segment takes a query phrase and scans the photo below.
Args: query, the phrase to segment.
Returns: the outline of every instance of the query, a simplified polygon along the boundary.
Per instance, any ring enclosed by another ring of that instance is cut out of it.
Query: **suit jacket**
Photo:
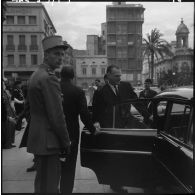
[[[34,72],[31,77],[29,83],[29,88],[28,95],[30,107],[30,117],[31,115],[30,123],[28,139],[27,144],[27,151],[39,155],[45,155],[58,154],[62,148],[64,149],[69,145],[70,141],[66,125],[64,113],[63,113],[61,92],[59,82],[53,71],[45,64],[42,64],[37,71]]]
[[[104,85],[96,94],[92,107],[93,117],[93,121],[95,122],[99,122],[101,127],[108,128],[112,127],[113,125],[113,105],[129,99],[136,99],[138,98],[132,87],[130,83],[126,82],[121,82],[118,86],[118,88],[119,96],[116,95],[108,84]],[[126,120],[130,117],[130,109],[131,105],[129,104],[122,104],[124,105],[116,106],[115,109],[115,114],[116,112],[115,119],[115,127],[122,128],[124,128],[127,122]],[[143,116],[148,118],[150,115],[144,107],[136,103],[133,104],[136,108]]]
[[[70,136],[71,141],[76,142],[78,143],[80,134],[79,131],[79,114],[81,119],[83,123],[87,128],[87,129],[93,133],[95,131],[95,127],[93,125],[90,113],[89,112],[87,107],[87,103],[84,91],[78,87],[74,85],[69,81],[62,79],[61,82],[61,88],[63,95],[63,108],[66,119],[68,131]]]

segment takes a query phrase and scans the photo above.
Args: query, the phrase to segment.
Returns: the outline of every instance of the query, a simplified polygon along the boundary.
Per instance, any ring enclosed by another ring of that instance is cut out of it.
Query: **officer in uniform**
[[[42,42],[44,53],[44,59],[43,63],[32,75],[29,81],[29,87],[28,94],[30,109],[30,117],[31,115],[28,139],[27,144],[27,152],[32,153],[36,156],[36,175],[34,185],[35,189],[35,193],[56,193],[60,191],[58,189],[60,177],[60,170],[61,168],[59,156],[62,153],[68,153],[71,144],[68,133],[62,106],[62,99],[59,81],[55,75],[54,70],[60,67],[63,61],[64,55],[64,51],[68,48],[64,44],[61,36],[55,36],[57,35],[44,38]]]

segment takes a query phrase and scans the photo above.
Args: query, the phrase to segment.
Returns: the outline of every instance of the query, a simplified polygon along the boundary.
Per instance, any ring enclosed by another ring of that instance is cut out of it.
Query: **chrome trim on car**
[[[89,152],[104,153],[114,153],[129,154],[133,154],[148,155],[152,155],[152,152],[146,151],[132,151],[118,150],[114,150],[100,149],[89,149],[81,148],[81,152]]]
[[[187,156],[193,160],[193,152],[186,148],[182,147],[180,148],[182,152],[183,151],[186,155]]]
[[[156,137],[157,135],[157,129],[128,129],[112,128],[100,128],[100,133],[115,134],[126,135],[141,136],[152,136]]]

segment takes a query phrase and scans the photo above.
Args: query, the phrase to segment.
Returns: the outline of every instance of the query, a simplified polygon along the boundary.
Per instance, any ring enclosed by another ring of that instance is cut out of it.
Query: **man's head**
[[[72,67],[70,66],[63,66],[60,73],[62,79],[68,80],[72,80],[74,77],[74,71]]]
[[[114,65],[110,65],[112,66],[108,66],[107,69],[106,73],[107,77],[108,80],[111,85],[118,85],[120,83],[121,77],[121,72],[120,68]]]
[[[69,47],[62,41],[62,37],[60,36],[56,36],[56,35],[54,36],[50,36],[43,39],[42,42],[43,47],[44,51],[44,62],[48,64],[50,67],[50,68],[54,70],[60,67],[60,65],[62,65],[64,58],[65,50]]]
[[[101,84],[101,83],[99,79],[97,79],[95,80],[95,84],[98,88]]]
[[[144,85],[145,89],[150,89],[150,88],[152,84],[152,80],[148,78],[148,79],[145,80]]]

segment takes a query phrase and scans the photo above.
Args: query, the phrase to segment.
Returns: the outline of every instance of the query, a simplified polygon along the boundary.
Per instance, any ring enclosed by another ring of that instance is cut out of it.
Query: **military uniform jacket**
[[[28,99],[29,97],[30,113],[31,117],[29,131],[27,146],[27,151],[34,154],[41,155],[49,155],[59,153],[60,148],[64,148],[68,145],[70,141],[66,126],[65,117],[63,113],[61,92],[59,83],[53,71],[52,72],[46,64],[42,64],[37,71],[34,72],[30,79],[29,84]]]

